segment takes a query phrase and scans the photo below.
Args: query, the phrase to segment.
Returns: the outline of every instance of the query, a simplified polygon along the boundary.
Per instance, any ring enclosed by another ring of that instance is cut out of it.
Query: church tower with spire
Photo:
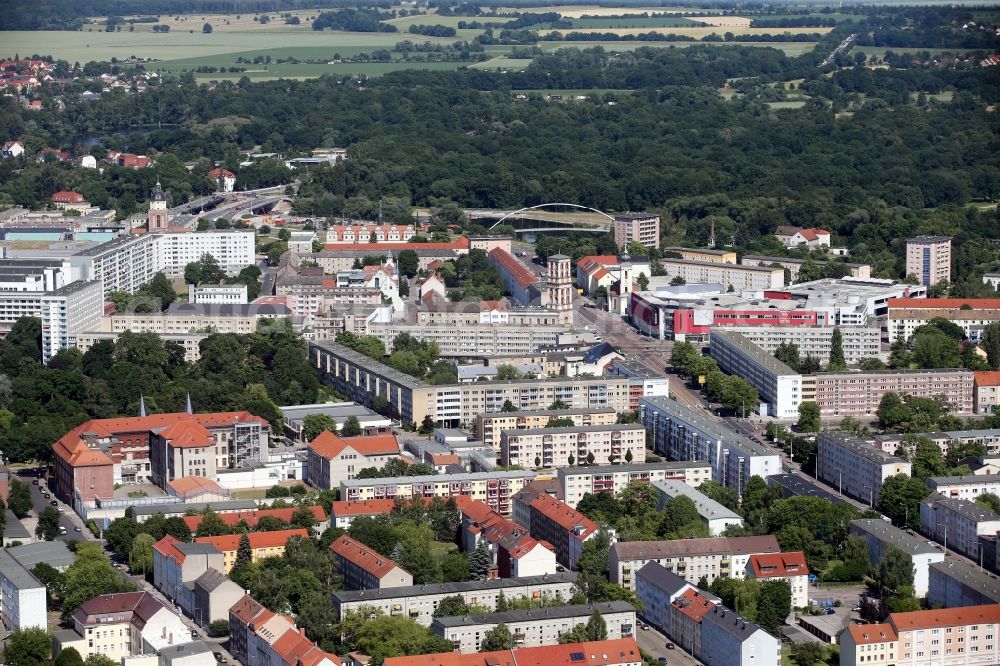
[[[158,181],[151,195],[147,220],[147,231],[151,232],[166,231],[169,227],[169,212],[167,208],[167,199]]]

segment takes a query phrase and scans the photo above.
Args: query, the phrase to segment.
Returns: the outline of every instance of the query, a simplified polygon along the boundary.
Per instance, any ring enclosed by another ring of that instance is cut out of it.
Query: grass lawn
[[[529,58],[527,59],[511,58],[503,56],[499,56],[486,61],[475,63],[470,65],[470,69],[508,70],[520,70],[526,68],[533,60]]]
[[[868,56],[874,54],[882,57],[888,50],[898,54],[907,54],[927,52],[933,55],[944,54],[960,54],[967,53],[976,49],[947,49],[925,48],[891,48],[879,46],[853,46],[851,52],[861,52]]]
[[[728,32],[737,35],[757,35],[781,33],[798,34],[809,34],[816,33],[823,34],[830,32],[833,28],[762,28],[715,26],[702,27],[701,26],[689,27],[658,28],[654,27],[640,28],[617,28],[601,29],[600,32],[621,35],[635,35],[652,32],[663,34],[672,34],[688,36],[698,39],[715,34],[721,36]],[[575,30],[575,32],[588,32],[592,30]],[[538,32],[546,33],[551,30],[543,29]]]
[[[266,489],[248,489],[246,490],[233,490],[232,495],[233,499],[264,499],[266,496]]]
[[[563,48],[575,48],[584,49],[599,46],[608,51],[617,52],[631,51],[641,47],[662,48],[672,47],[685,48],[693,45],[706,44],[719,47],[736,46],[747,46],[765,48],[772,48],[783,51],[786,55],[794,57],[815,49],[815,43],[809,42],[697,42],[651,42],[629,41],[616,42],[600,41],[574,41],[572,42],[541,42],[537,45],[544,51],[553,51]]]
[[[774,102],[768,102],[767,105],[772,109],[795,109],[802,108],[806,102],[803,98],[798,100],[790,100]]]
[[[683,17],[674,15],[659,16],[632,18],[612,17],[590,18],[580,18],[572,19],[573,29],[598,29],[621,28],[653,28],[676,27],[696,27],[699,23]]]

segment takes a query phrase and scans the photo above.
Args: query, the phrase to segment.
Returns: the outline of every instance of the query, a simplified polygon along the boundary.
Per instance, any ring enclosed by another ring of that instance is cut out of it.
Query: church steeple
[[[147,232],[167,230],[169,227],[169,211],[167,207],[167,198],[158,180],[150,198],[149,210],[147,217]]]

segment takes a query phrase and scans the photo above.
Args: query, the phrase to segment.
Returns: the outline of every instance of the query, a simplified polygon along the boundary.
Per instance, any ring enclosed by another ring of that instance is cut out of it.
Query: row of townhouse
[[[560,636],[587,622],[595,611],[603,617],[609,639],[629,638],[634,635],[636,623],[636,609],[628,602],[614,601],[610,602],[490,613],[485,615],[440,617],[432,619],[431,630],[452,643],[456,651],[462,653],[479,652],[486,633],[504,623],[520,647],[532,647],[558,644]]]
[[[529,510],[530,533],[533,538],[541,542],[550,544],[554,547],[557,562],[570,570],[575,570],[585,542],[597,535],[598,525],[593,521],[558,499],[546,494],[541,494],[531,502]]]
[[[285,548],[290,539],[297,537],[303,539],[311,538],[309,531],[303,528],[245,533],[251,550],[251,558],[253,562],[270,557],[279,557],[284,554]],[[216,536],[196,537],[195,543],[211,545],[223,555],[223,571],[228,574],[236,563],[238,555],[238,550],[243,534],[231,534]]]
[[[699,589],[688,581],[652,561],[638,571],[636,594],[643,604],[641,615],[650,625],[662,632],[684,650],[708,666],[776,666],[780,663],[781,648],[779,640],[745,618],[721,605],[721,600]]]
[[[501,515],[510,515],[512,508],[512,496],[537,477],[535,472],[525,470],[501,471],[390,478],[354,479],[342,481],[340,485],[340,497],[349,502],[357,502],[373,500],[393,500],[398,497],[405,500],[436,497],[449,498],[465,497],[483,502]]]
[[[574,595],[576,575],[570,571],[545,575],[507,578],[493,578],[480,581],[471,581],[428,584],[410,587],[398,587],[334,592],[332,605],[342,619],[348,612],[356,611],[364,607],[380,610],[384,615],[407,617],[424,626],[431,626],[437,607],[444,598],[459,596],[467,604],[496,610],[501,595],[508,601],[520,599],[529,599],[535,602],[550,601],[567,601]]]
[[[636,590],[636,573],[647,564],[653,562],[696,584],[703,576],[710,583],[720,577],[744,578],[751,556],[781,553],[775,536],[764,536],[700,538],[666,541],[646,541],[620,542],[613,544],[609,553],[609,580],[632,590]]]
[[[562,567],[557,566],[555,547],[551,544],[534,538],[527,527],[503,517],[482,502],[474,501],[461,503],[462,524],[461,529],[461,541],[463,549],[471,555],[482,544],[488,551],[497,576],[501,578],[540,576],[557,573]]]
[[[908,440],[912,442],[914,438],[922,438],[927,439],[938,445],[943,454],[947,454],[949,447],[955,444],[975,444],[982,445],[990,456],[1000,454],[1000,429],[986,429],[980,430],[947,431],[943,432],[899,433],[875,434],[871,436],[872,443],[886,452],[893,453]]]
[[[712,480],[732,488],[741,493],[754,475],[764,478],[782,471],[778,454],[732,430],[720,422],[666,397],[653,397],[640,400],[640,419],[652,440],[653,451],[675,461],[707,461],[711,467]]]
[[[892,613],[884,623],[849,626],[840,636],[840,666],[888,666],[896,664],[911,666],[985,666],[1000,663],[1000,604]]]
[[[944,318],[962,328],[967,337],[974,342],[978,342],[984,329],[991,323],[1000,320],[1000,299],[992,298],[963,299],[958,298],[894,298],[889,301],[889,307],[886,324],[890,339],[902,338],[908,341],[917,329],[936,318]]]
[[[338,562],[342,573],[345,587],[350,590],[377,589],[399,587],[408,587],[413,585],[413,576],[392,560],[384,556],[365,544],[352,539],[345,534],[330,544],[330,550]]]
[[[645,663],[640,650],[634,638],[627,638],[569,644],[532,647],[520,647],[482,653],[463,654],[455,652],[449,653],[386,658],[383,666],[483,666],[514,665],[577,666],[584,661],[590,666],[641,666]]]

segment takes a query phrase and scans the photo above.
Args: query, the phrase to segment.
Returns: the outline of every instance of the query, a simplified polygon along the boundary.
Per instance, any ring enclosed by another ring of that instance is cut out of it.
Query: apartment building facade
[[[842,432],[821,432],[817,437],[817,478],[834,487],[840,492],[872,506],[878,506],[881,488],[886,479],[897,474],[911,475],[912,463],[875,447],[863,440]]]
[[[983,331],[989,324],[1000,319],[1000,298],[963,299],[959,298],[891,298],[888,304],[887,327],[890,339],[902,338],[909,341],[916,329],[938,317],[944,318],[962,328],[971,341],[979,342]]]
[[[521,411],[545,410],[556,401],[562,401],[572,409],[611,409],[624,412],[629,409],[632,380],[624,377],[539,379],[465,384],[430,385],[334,342],[314,341],[310,343],[310,357],[321,373],[324,382],[340,391],[356,402],[370,406],[378,395],[388,400],[389,406],[405,424],[419,424],[427,415],[441,427],[456,427],[474,424],[478,414],[500,412],[507,401]]]
[[[622,601],[600,603],[492,613],[478,616],[435,617],[430,628],[435,633],[452,642],[457,652],[464,653],[479,652],[484,634],[500,624],[505,624],[522,648],[557,644],[560,636],[570,631],[578,624],[585,624],[595,611],[601,613],[607,628],[607,638],[613,640],[632,637],[635,631],[636,621],[635,606]]]
[[[948,548],[977,561],[980,554],[980,537],[991,535],[995,536],[1000,530],[1000,516],[973,501],[946,497],[937,493],[933,493],[920,503],[920,529],[922,533]]]
[[[70,261],[75,279],[83,281],[100,281],[105,295],[112,292],[134,293],[153,278],[158,269],[157,253],[154,236],[149,234],[119,236],[105,243],[85,249],[71,256]]]
[[[667,541],[631,542],[619,542],[612,545],[609,556],[609,580],[632,590],[636,589],[636,573],[651,561],[695,584],[704,576],[710,583],[719,577],[743,578],[751,555],[781,553],[775,536],[765,536],[700,538]]]
[[[851,521],[849,528],[850,534],[862,537],[867,543],[870,563],[878,564],[889,548],[893,547],[909,555],[913,563],[915,596],[922,598],[928,594],[930,565],[944,561],[944,551],[939,549],[882,519],[859,519]]]
[[[973,414],[974,378],[973,372],[965,369],[935,369],[931,370],[891,370],[853,373],[825,372],[803,378],[802,399],[817,402],[823,418],[841,418],[847,416],[861,418],[874,416],[885,393],[944,400],[953,414]]]
[[[156,257],[156,271],[163,271],[167,277],[174,278],[183,277],[184,269],[189,263],[198,261],[207,254],[215,258],[222,270],[228,275],[234,275],[244,268],[255,264],[255,232],[251,229],[230,229],[180,233],[163,233],[153,234]]]
[[[977,414],[995,414],[1000,406],[1000,371],[975,371],[974,376],[974,409]]]
[[[666,276],[672,278],[681,277],[689,284],[700,283],[711,283],[720,284],[726,287],[732,286],[736,291],[755,291],[780,289],[785,286],[783,269],[779,268],[740,265],[716,262],[666,258],[660,261]]]
[[[460,596],[466,604],[480,606],[495,610],[501,594],[508,600],[520,599],[568,601],[574,594],[576,575],[570,571],[545,575],[511,578],[494,578],[485,580],[429,584],[417,586],[334,592],[333,604],[341,619],[347,613],[365,607],[381,610],[386,616],[400,616],[410,618],[423,626],[430,626],[434,618],[434,613],[442,600],[447,597]]]
[[[556,498],[546,494],[537,496],[530,504],[530,534],[535,540],[548,542],[555,548],[556,560],[568,569],[574,570],[583,548],[583,543],[595,536],[598,530],[598,524]]]
[[[722,328],[714,328],[711,337],[710,348],[712,356],[724,372],[743,378],[756,388],[762,401],[766,402],[769,415],[781,418],[797,418],[799,406],[803,400],[803,377],[743,334]],[[749,405],[750,411],[756,411],[758,405]]]
[[[660,248],[660,216],[646,213],[628,213],[630,214],[616,216],[613,222],[613,230],[617,246],[623,250],[632,242],[637,242],[648,248]]]
[[[391,478],[357,479],[342,481],[340,485],[341,497],[350,502],[401,498],[410,499],[441,497],[467,497],[472,500],[479,500],[501,515],[511,515],[511,498],[525,485],[535,479],[536,473],[525,470],[489,472]]]
[[[45,585],[40,582],[4,548],[0,553],[0,619],[7,630],[24,630],[32,628],[47,629],[47,595]]]
[[[322,489],[338,488],[341,481],[352,479],[363,469],[372,467],[381,468],[389,461],[400,458],[400,449],[395,436],[391,433],[375,435],[344,438],[326,429],[308,445],[307,477],[310,484]]]
[[[640,420],[651,435],[654,452],[676,461],[706,461],[711,465],[712,479],[741,493],[753,475],[765,478],[781,471],[779,456],[761,445],[675,401],[664,397],[653,397],[640,400]]]
[[[291,539],[296,537],[306,539],[310,537],[309,531],[301,528],[272,531],[247,533],[253,562],[270,557],[279,557],[284,554],[286,545]],[[223,554],[223,571],[228,574],[236,563],[240,541],[243,535],[238,534],[216,536],[196,537],[195,543],[210,545]]]
[[[712,480],[712,467],[707,461],[695,461],[689,462],[680,461],[676,462],[638,463],[619,465],[606,465],[579,467],[567,467],[557,471],[562,500],[571,507],[575,508],[584,495],[590,493],[617,493],[632,484],[648,484],[666,480],[675,480],[683,482],[692,488],[696,488],[706,481]]]
[[[817,359],[824,365],[828,364],[832,342],[833,333],[839,327],[823,326],[730,326],[722,324],[715,324],[712,335],[721,330],[726,332],[739,334],[773,356],[781,344],[795,344],[798,348],[800,358],[811,356]],[[881,329],[877,327],[862,327],[846,326],[839,329],[842,339],[842,347],[846,363],[853,366],[865,359],[884,359],[881,342]]]
[[[926,235],[912,238],[906,241],[906,276],[914,275],[921,285],[930,286],[943,282],[951,282],[951,266],[952,238],[945,236],[936,236]]]
[[[791,602],[793,608],[804,608],[808,606],[808,578],[810,572],[803,552],[799,551],[751,555],[746,567],[746,577],[761,581],[786,581],[789,585],[791,592]]]
[[[502,432],[499,460],[503,466],[519,465],[526,468],[560,469],[578,464],[630,462],[645,459],[645,430],[641,425],[614,424],[571,427],[541,428]]]
[[[984,666],[1000,663],[998,640],[1000,636],[1000,605],[984,605],[961,608],[950,608],[897,613],[891,613],[885,623],[851,626],[840,635],[840,666],[860,666],[870,664],[885,666],[892,664],[911,666]]]
[[[475,428],[476,438],[499,453],[501,436],[504,431],[517,431],[544,428],[552,418],[567,418],[572,420],[575,426],[610,425],[616,423],[617,413],[613,408],[596,409],[538,410],[537,411],[484,413],[477,415]]]
[[[1000,604],[1000,579],[976,565],[959,558],[949,558],[939,562],[932,563],[929,567],[927,602],[931,607],[953,608],[970,606]]]

